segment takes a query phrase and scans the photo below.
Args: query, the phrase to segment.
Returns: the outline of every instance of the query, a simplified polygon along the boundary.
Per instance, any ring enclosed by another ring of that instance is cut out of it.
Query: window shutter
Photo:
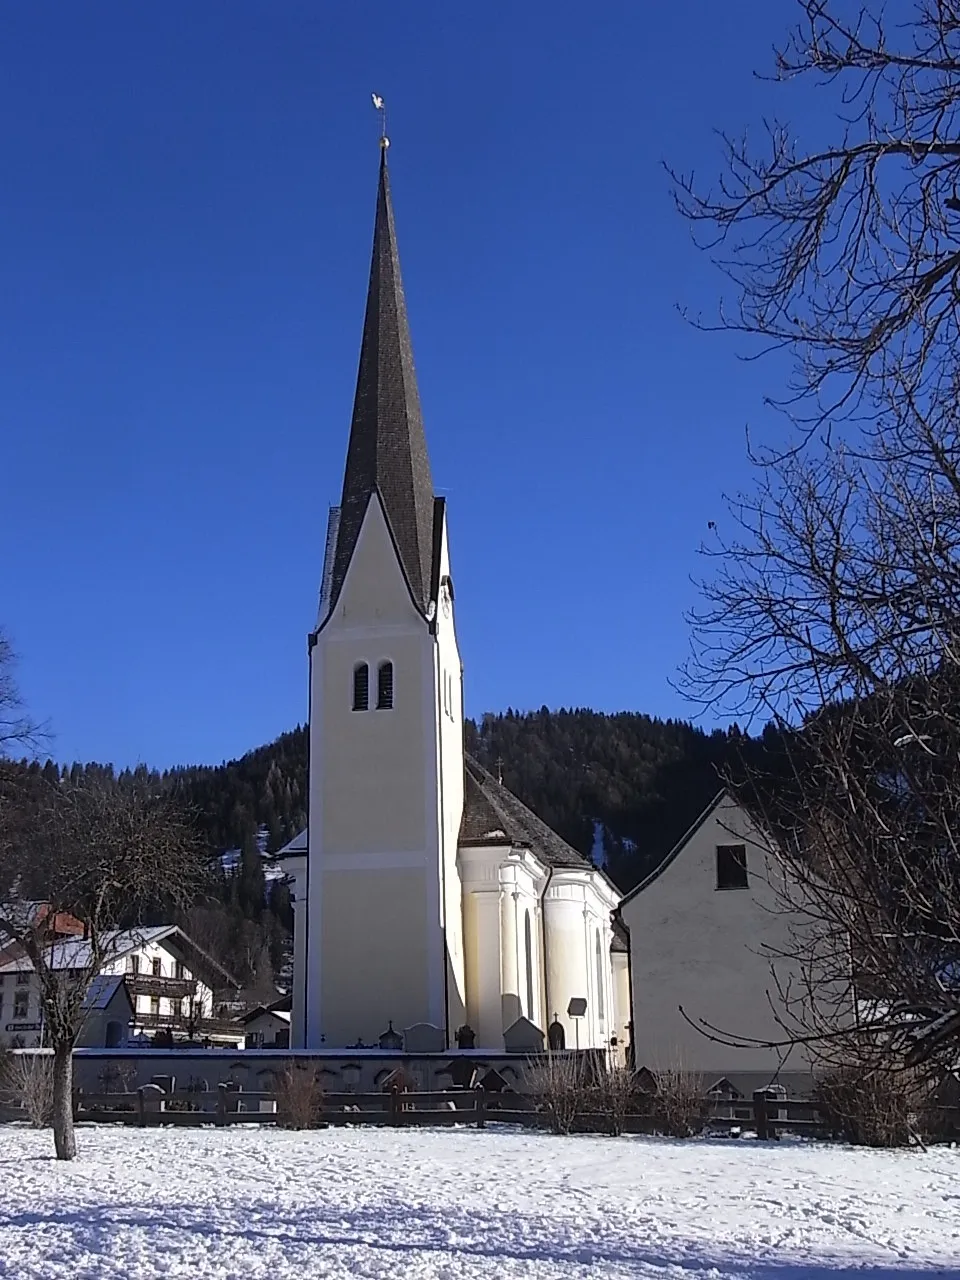
[[[394,692],[393,685],[393,664],[388,661],[380,664],[378,671],[378,692],[377,709],[392,709]]]
[[[366,663],[361,663],[354,668],[353,679],[353,711],[367,711],[369,704],[369,669]]]

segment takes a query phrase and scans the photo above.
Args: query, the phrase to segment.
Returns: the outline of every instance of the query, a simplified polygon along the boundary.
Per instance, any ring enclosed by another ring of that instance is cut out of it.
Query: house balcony
[[[207,1037],[227,1035],[239,1038],[243,1037],[243,1025],[231,1019],[203,1016],[196,1016],[192,1018],[181,1012],[171,1013],[151,1012],[136,1012],[132,1023],[136,1029],[148,1032],[166,1030],[184,1035]]]
[[[162,997],[172,999],[193,998],[197,993],[197,979],[190,979],[156,976],[148,974],[125,974],[125,983],[132,998],[139,995],[151,997]]]

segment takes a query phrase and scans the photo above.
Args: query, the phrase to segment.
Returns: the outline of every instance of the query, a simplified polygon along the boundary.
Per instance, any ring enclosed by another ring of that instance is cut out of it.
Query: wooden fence
[[[534,1095],[461,1089],[432,1092],[406,1092],[395,1090],[376,1093],[323,1093],[316,1119],[326,1125],[424,1126],[509,1124],[540,1128],[551,1127],[550,1113]],[[79,1121],[148,1125],[273,1124],[283,1120],[282,1101],[274,1091],[247,1091],[223,1084],[208,1093],[181,1091],[166,1093],[155,1085],[144,1085],[134,1092],[92,1094],[77,1090],[74,1096],[74,1116]],[[748,1100],[735,1102],[717,1100],[705,1104],[705,1127],[710,1130],[753,1129],[760,1139],[776,1138],[783,1132],[827,1136],[827,1127],[809,1100],[772,1097],[761,1091]],[[654,1133],[659,1127],[653,1114],[636,1112],[620,1117],[620,1128],[628,1133]],[[599,1107],[578,1115],[572,1127],[577,1130],[605,1131],[610,1120]]]

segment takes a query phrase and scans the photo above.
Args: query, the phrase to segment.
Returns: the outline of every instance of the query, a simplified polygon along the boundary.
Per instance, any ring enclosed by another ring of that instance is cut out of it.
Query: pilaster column
[[[518,897],[515,868],[506,863],[499,870],[500,892],[500,945],[502,1026],[505,1031],[521,1014],[520,979],[518,959],[517,901]]]

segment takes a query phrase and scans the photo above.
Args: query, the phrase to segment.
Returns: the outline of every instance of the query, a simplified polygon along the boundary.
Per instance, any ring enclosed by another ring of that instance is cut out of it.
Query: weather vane
[[[386,133],[386,112],[385,103],[383,97],[375,93],[371,95],[373,104],[380,117],[380,145],[381,149],[386,150],[390,145],[390,141]]]

